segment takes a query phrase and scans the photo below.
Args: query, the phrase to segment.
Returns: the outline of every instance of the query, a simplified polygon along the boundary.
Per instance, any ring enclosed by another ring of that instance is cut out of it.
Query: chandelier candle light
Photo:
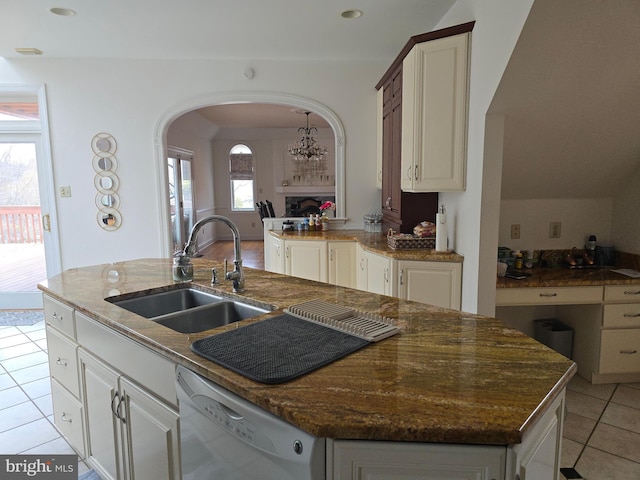
[[[302,135],[300,139],[294,143],[288,146],[288,152],[293,158],[297,171],[304,175],[314,175],[326,171],[326,167],[327,147],[318,144],[314,137],[318,132],[317,128],[309,125],[309,116],[311,112],[305,110],[306,120],[306,127],[300,127],[297,132]]]

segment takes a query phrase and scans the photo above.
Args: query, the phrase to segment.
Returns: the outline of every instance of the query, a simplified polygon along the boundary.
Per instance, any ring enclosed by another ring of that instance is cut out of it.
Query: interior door
[[[185,158],[185,153],[179,153],[170,149],[167,161],[169,185],[169,197],[171,220],[173,251],[175,253],[182,250],[193,225],[195,212],[194,203],[191,157]]]
[[[0,86],[0,253],[3,259],[3,273],[0,277],[0,309],[23,309],[42,308],[42,294],[37,288],[38,283],[60,272],[60,254],[56,223],[55,203],[45,105],[44,88],[37,89],[12,87],[10,91]]]

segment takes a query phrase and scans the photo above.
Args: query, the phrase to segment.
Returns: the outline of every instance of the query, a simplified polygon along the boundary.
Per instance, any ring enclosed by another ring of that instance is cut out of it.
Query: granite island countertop
[[[105,301],[106,297],[157,288],[162,289],[174,288],[170,259],[142,259],[126,262],[70,269],[38,285],[42,291],[118,332],[206,377],[313,435],[330,438],[499,445],[517,444],[564,389],[577,368],[573,362],[493,318],[444,309],[404,300],[263,271],[246,268],[246,289],[242,297],[273,305],[276,310],[266,315],[196,334],[178,333]],[[282,308],[315,298],[396,319],[401,332],[297,379],[280,385],[268,385],[257,383],[192,353],[190,347],[192,341],[283,313]],[[192,287],[232,295],[230,282],[210,287],[211,267],[222,268],[221,262],[194,258],[195,276]]]

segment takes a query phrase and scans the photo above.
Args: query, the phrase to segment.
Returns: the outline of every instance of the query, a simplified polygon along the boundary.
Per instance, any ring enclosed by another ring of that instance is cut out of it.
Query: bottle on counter
[[[316,230],[315,219],[314,221],[314,216],[311,214],[309,218],[309,231],[314,231]]]
[[[329,226],[328,217],[325,213],[323,213],[320,220],[321,220],[322,230],[325,231],[329,230]]]
[[[516,250],[515,255],[514,269],[521,270],[523,266],[523,255],[520,250]]]

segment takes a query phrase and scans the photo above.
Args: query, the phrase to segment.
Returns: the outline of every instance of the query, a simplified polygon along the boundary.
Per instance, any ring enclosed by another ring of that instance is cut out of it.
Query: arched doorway
[[[162,238],[162,251],[167,255],[171,254],[172,247],[170,227],[170,215],[168,197],[168,185],[166,168],[167,142],[167,133],[174,120],[187,113],[207,106],[255,103],[285,105],[298,109],[311,111],[320,116],[328,123],[334,133],[335,143],[335,195],[337,208],[336,217],[345,218],[345,144],[344,129],[341,122],[335,113],[325,106],[311,99],[285,94],[262,92],[238,92],[236,93],[227,93],[209,94],[187,100],[173,107],[162,116],[157,124],[154,137],[156,146],[156,172],[159,183],[158,193],[159,221],[164,234]]]

